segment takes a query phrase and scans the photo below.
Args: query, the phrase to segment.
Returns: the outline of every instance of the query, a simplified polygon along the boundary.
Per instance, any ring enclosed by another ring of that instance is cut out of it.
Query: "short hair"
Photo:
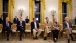
[[[35,19],[37,18],[33,18],[33,20]]]
[[[65,17],[65,19],[67,18],[69,17]]]
[[[44,18],[47,19],[49,17]]]

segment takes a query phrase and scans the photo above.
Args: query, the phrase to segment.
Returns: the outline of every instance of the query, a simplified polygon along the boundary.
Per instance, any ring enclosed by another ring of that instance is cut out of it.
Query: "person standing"
[[[13,23],[17,24],[18,20],[19,21],[17,17],[16,15],[13,21]]]
[[[26,23],[29,23],[28,15],[25,20]]]

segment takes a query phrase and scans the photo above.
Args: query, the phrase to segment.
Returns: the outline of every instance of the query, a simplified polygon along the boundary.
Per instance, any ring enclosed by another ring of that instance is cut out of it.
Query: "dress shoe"
[[[22,41],[21,37],[20,40],[21,41]]]
[[[70,39],[68,39],[68,43],[70,43]]]
[[[44,40],[47,40],[47,37],[44,37]]]
[[[7,38],[7,41],[9,41],[9,38]]]
[[[22,41],[22,38],[20,36],[20,41]]]
[[[72,39],[72,41],[76,41],[75,39]]]

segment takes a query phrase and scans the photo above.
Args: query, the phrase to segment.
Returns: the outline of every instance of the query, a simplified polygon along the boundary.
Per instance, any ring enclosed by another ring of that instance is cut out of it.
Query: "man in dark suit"
[[[70,43],[70,36],[73,42],[74,41],[75,41],[72,36],[72,26],[71,22],[70,22],[68,17],[65,17],[65,22],[63,23],[63,27],[67,34],[68,39],[68,43]]]
[[[22,37],[23,31],[25,34],[25,21],[22,21],[22,17],[20,17],[20,22],[19,20],[17,24],[18,28],[19,32],[20,30],[20,41],[22,41]]]
[[[6,20],[3,24],[3,26],[2,33],[6,31],[7,31],[7,41],[9,41],[9,36],[11,31],[12,33],[11,27],[12,23],[10,22],[8,17],[6,17]]]
[[[13,21],[13,23],[17,24],[18,20],[19,21],[17,17],[16,15]]]
[[[36,18],[33,18],[33,22],[31,22],[31,33],[33,33],[34,38],[33,36],[34,39],[38,39],[38,38],[41,33],[41,29],[39,29],[39,25],[36,21]],[[36,33],[37,33],[37,34],[36,35]]]
[[[29,23],[28,15],[25,20],[26,23]]]
[[[3,21],[3,16],[1,14],[0,23],[1,25]]]

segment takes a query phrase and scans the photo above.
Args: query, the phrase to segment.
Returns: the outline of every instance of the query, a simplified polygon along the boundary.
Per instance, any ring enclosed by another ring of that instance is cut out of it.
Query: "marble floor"
[[[10,40],[8,41],[4,38],[2,39],[0,39],[0,43],[54,43],[52,39],[50,38],[49,38],[45,41],[41,38],[37,39],[39,40],[34,40],[31,38],[23,38],[22,41],[18,41],[20,40],[17,38],[10,38]],[[67,43],[67,39],[60,39],[55,43]],[[71,41],[71,43],[76,43],[76,41]]]

